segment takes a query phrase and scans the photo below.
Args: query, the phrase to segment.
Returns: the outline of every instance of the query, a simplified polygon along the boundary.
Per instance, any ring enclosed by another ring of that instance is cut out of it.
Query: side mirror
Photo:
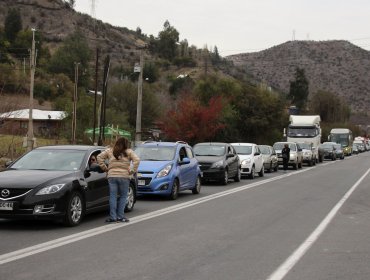
[[[256,153],[253,155],[257,156],[261,154],[259,152],[254,152]]]
[[[233,154],[229,153],[228,155],[227,153],[227,158],[230,158],[236,156]]]

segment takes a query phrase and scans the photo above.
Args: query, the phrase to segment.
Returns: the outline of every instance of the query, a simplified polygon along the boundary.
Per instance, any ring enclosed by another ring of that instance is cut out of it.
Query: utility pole
[[[28,131],[27,135],[27,151],[31,151],[33,149],[35,138],[34,140],[33,125],[33,101],[34,79],[36,63],[35,44],[35,29],[32,29],[32,35],[33,33],[32,41],[32,45],[30,63],[30,70],[31,74],[30,79],[30,92],[29,113]]]
[[[93,119],[94,117],[93,124],[93,145],[96,145],[95,139],[96,121],[97,116],[96,115],[97,96],[98,79],[98,75],[99,57],[99,48],[97,48],[96,53],[96,60],[95,77],[95,87],[94,104],[94,112]]]
[[[108,55],[105,60],[104,72],[103,83],[102,100],[101,104],[100,121],[99,136],[98,145],[103,145],[103,143],[105,139],[105,126],[106,108],[106,104],[107,88],[108,80],[110,65],[110,56]]]
[[[78,65],[81,64],[76,62],[74,63],[75,67],[75,83],[73,100],[73,104],[72,129],[72,144],[76,144],[76,128],[77,118],[76,114],[77,110],[77,101],[78,95],[77,97],[78,85]]]
[[[142,130],[141,132],[142,126],[141,128],[142,108],[142,96],[143,78],[144,58],[143,50],[141,48],[140,53],[140,71],[138,85],[138,89],[137,108],[136,129],[135,138],[135,147],[141,140],[141,136]]]

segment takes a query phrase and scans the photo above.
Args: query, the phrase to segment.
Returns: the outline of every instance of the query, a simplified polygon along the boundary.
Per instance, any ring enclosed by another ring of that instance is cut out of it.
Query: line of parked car
[[[336,143],[326,142],[319,146],[319,158],[316,158],[315,148],[312,144],[288,142],[276,142],[273,146],[250,143],[232,143],[212,142],[198,143],[192,147],[184,142],[165,142],[147,141],[137,146],[134,151],[141,159],[137,174],[131,180],[126,208],[126,212],[132,211],[139,195],[158,195],[167,197],[172,200],[177,199],[179,192],[189,190],[194,194],[200,194],[202,183],[215,182],[227,185],[231,179],[238,183],[243,177],[253,179],[257,174],[262,178],[266,172],[277,171],[282,162],[281,151],[285,144],[289,144],[290,150],[289,165],[296,169],[301,168],[304,162],[310,166],[327,159],[344,158],[343,150]],[[97,211],[107,210],[109,206],[109,190],[106,175],[98,166],[92,164],[90,160],[107,148],[100,146],[60,145],[39,147],[27,153],[15,161],[8,164],[7,168],[0,173],[0,218],[11,219],[45,219],[61,221],[68,226],[77,226],[86,214]]]

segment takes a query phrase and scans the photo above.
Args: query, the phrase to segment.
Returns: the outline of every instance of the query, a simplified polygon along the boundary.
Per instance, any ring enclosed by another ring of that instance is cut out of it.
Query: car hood
[[[139,167],[138,168],[138,172],[150,171],[153,172],[158,172],[161,170],[167,165],[173,162],[171,161],[140,161]]]
[[[240,161],[246,160],[247,159],[251,159],[252,156],[250,155],[246,155],[238,154]]]
[[[269,159],[271,156],[272,155],[262,154],[262,158],[265,160]]]
[[[67,171],[55,171],[33,170],[20,170],[11,169],[0,172],[0,188],[34,188],[40,185],[49,181],[64,177],[70,175],[75,176],[75,172]]]
[[[221,160],[224,160],[224,156],[196,156],[196,160],[197,158],[198,162],[203,163],[214,163]]]

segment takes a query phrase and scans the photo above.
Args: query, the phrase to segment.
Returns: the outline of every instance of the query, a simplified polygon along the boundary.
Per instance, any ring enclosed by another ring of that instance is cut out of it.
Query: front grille
[[[148,186],[151,182],[152,178],[144,177],[139,177],[138,180],[142,180],[145,181],[145,186]]]
[[[199,163],[200,165],[200,170],[203,171],[209,169],[212,165],[212,163]]]
[[[6,188],[0,188],[0,200],[6,200],[18,197],[24,195],[33,189],[28,189]],[[10,192],[9,195],[5,196],[3,194],[3,190],[8,190]]]

